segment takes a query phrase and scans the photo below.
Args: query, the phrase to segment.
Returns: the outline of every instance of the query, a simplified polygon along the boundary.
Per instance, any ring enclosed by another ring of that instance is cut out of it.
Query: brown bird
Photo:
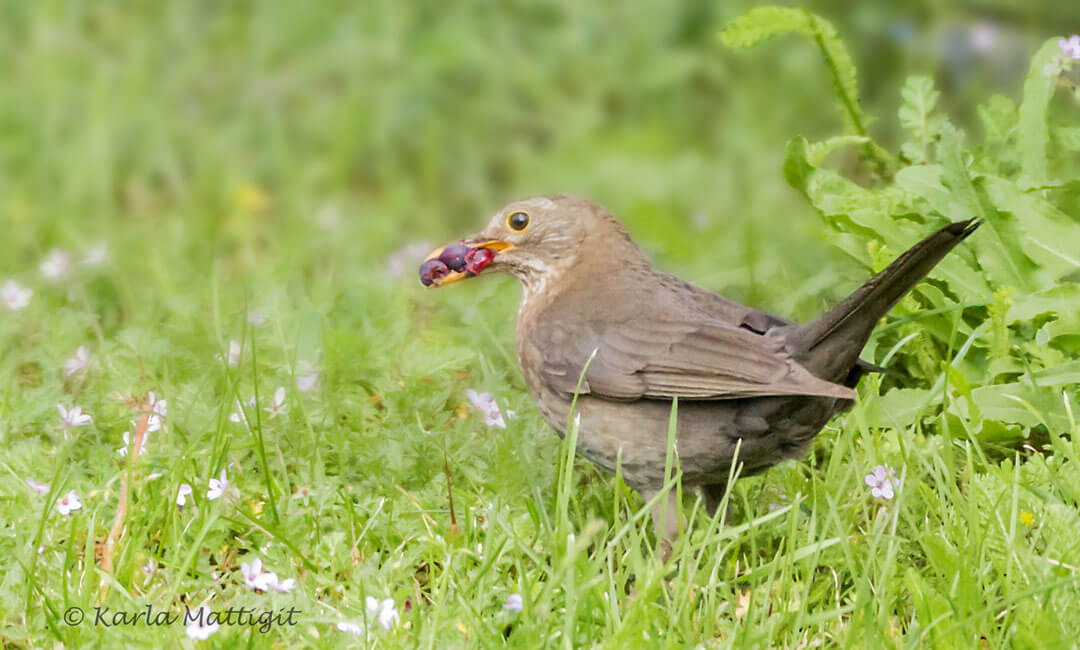
[[[663,485],[668,431],[673,400],[677,398],[676,448],[684,486],[701,486],[711,509],[723,498],[737,446],[742,476],[756,474],[781,461],[800,455],[833,414],[850,407],[859,377],[877,368],[858,359],[876,323],[958,243],[971,234],[981,222],[973,220],[948,224],[913,247],[824,315],[805,326],[737,303],[654,269],[621,224],[603,208],[585,199],[566,195],[513,202],[498,213],[479,235],[433,251],[421,268],[421,279],[426,286],[439,286],[484,272],[504,271],[517,277],[524,288],[516,326],[516,350],[526,386],[546,421],[563,436],[580,378],[576,412],[581,417],[576,450],[608,473],[619,463],[625,482],[650,500]],[[673,495],[652,510],[658,532],[671,540],[677,532]]]

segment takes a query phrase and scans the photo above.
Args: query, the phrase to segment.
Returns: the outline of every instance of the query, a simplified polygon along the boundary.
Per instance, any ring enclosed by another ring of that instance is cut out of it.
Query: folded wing
[[[782,338],[767,336],[718,320],[662,320],[640,317],[613,323],[588,322],[569,329],[549,321],[534,334],[541,338],[560,328],[560,345],[545,345],[542,340],[537,347],[546,352],[541,372],[547,386],[568,395],[573,394],[584,371],[580,392],[613,399],[628,400],[643,399],[720,400],[768,396],[799,395],[854,399],[854,392],[849,388],[820,379],[801,366],[784,351]],[[596,354],[586,370],[586,364],[595,349]]]

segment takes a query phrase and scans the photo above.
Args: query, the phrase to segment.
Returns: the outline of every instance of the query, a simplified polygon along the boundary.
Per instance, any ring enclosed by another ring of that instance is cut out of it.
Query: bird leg
[[[661,560],[666,562],[671,552],[674,541],[678,538],[680,525],[677,494],[673,491],[669,491],[666,496],[659,499],[650,511],[654,526],[654,530],[658,543],[658,549]],[[652,500],[659,492],[658,490],[649,490],[641,492],[647,503]]]
[[[702,490],[705,500],[707,509],[710,516],[715,516],[718,510],[721,506],[727,489],[727,483],[723,482],[702,486]],[[729,499],[723,521],[730,521],[732,513],[732,504]]]

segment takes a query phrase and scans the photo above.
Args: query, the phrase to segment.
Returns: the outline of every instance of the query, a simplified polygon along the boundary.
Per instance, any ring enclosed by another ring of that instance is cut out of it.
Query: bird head
[[[630,241],[624,230],[606,211],[589,201],[575,196],[562,195],[526,199],[510,203],[493,217],[485,229],[473,236],[436,249],[429,254],[420,269],[421,282],[427,287],[437,287],[487,272],[507,272],[519,278],[526,287],[546,285],[561,276],[593,252],[597,244],[613,236]]]

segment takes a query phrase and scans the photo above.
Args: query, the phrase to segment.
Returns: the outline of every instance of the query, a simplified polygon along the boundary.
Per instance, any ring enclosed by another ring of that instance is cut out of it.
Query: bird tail
[[[933,269],[944,256],[979,227],[981,220],[972,219],[949,224],[927,237],[911,248],[828,312],[792,333],[789,342],[798,352],[799,361],[815,375],[831,381],[841,381],[848,373],[879,320],[926,275]]]

